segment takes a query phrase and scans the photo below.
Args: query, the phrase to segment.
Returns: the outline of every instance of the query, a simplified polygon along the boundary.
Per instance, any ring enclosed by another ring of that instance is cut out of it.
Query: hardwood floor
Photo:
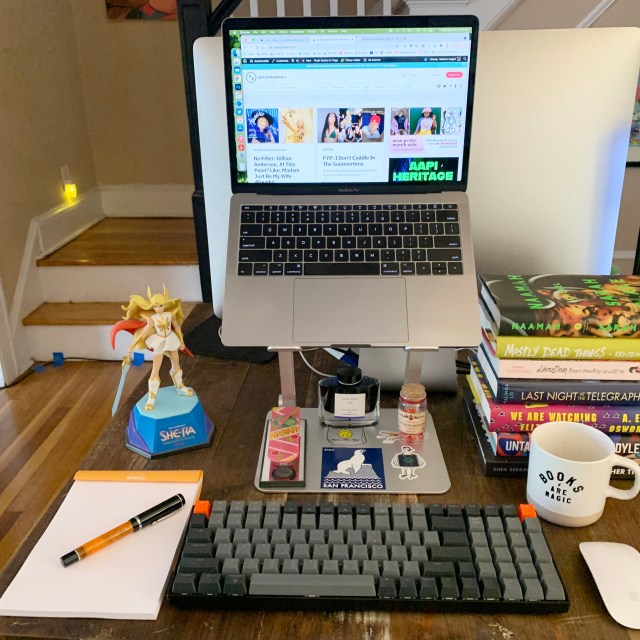
[[[32,373],[14,386],[0,390],[0,569],[3,568],[58,493],[71,478],[92,445],[111,420],[111,409],[121,372],[119,362],[66,362],[59,368],[48,367],[43,373]],[[149,372],[150,364],[146,363],[139,367],[130,367],[122,397],[127,397]]]

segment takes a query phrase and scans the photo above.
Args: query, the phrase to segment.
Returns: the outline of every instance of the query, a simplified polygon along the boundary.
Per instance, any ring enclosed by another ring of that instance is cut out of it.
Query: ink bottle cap
[[[348,365],[342,365],[338,366],[337,371],[337,378],[338,382],[349,385],[350,384],[356,384],[361,381],[363,377],[361,369],[357,367],[352,367]]]

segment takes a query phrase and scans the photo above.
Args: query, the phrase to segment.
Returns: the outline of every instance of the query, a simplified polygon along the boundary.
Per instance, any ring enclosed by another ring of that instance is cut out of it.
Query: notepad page
[[[131,483],[127,482],[75,481],[52,521],[16,576],[0,599],[0,615],[59,617],[83,617],[125,619],[153,619],[157,617],[169,576],[172,560],[200,489],[200,483],[170,482]],[[154,525],[133,533],[68,567],[61,566],[60,557],[75,548],[177,493],[184,494],[186,505],[174,515]]]

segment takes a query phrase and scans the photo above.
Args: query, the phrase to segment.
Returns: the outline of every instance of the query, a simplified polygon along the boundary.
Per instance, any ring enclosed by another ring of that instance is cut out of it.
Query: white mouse
[[[610,542],[582,542],[578,546],[592,574],[604,603],[610,615],[623,626],[635,629],[640,629],[640,581],[638,577],[640,573],[640,553],[634,548],[625,544]]]

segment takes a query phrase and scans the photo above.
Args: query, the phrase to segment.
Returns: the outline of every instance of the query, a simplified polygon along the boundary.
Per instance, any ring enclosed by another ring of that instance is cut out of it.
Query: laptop
[[[288,349],[308,346],[399,347],[418,349],[475,346],[479,343],[476,278],[466,190],[478,30],[475,16],[393,17],[271,18],[227,19],[223,24],[224,65],[232,196],[230,205],[224,304],[221,337],[224,344]]]

